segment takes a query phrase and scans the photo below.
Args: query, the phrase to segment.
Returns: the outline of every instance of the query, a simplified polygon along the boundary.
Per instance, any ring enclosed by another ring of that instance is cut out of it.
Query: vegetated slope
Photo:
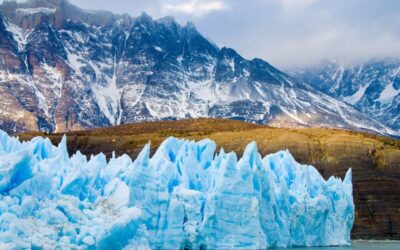
[[[60,132],[154,120],[208,117],[234,118],[282,127],[336,127],[396,135],[396,132],[356,110],[352,106],[320,92],[306,83],[295,80],[261,59],[246,60],[231,48],[220,48],[206,38],[191,23],[181,26],[171,16],[156,20],[145,14],[136,18],[126,15],[117,15],[110,12],[82,10],[65,0],[32,0],[22,3],[5,1],[0,7],[0,53],[4,58],[0,63],[0,128],[10,132],[33,130]]]
[[[209,138],[216,141],[217,145],[228,151],[235,151],[240,155],[246,145],[252,141],[256,141],[260,152],[262,156],[282,150],[287,149],[292,153],[296,160],[304,164],[314,165],[320,172],[326,178],[332,175],[344,177],[345,171],[349,168],[353,169],[354,196],[356,207],[356,219],[352,234],[353,238],[374,239],[400,239],[400,167],[400,141],[394,139],[362,133],[333,129],[308,128],[302,129],[292,129],[274,128],[237,121],[217,119],[197,119],[193,120],[153,122],[142,123],[68,133],[68,147],[71,154],[78,150],[89,156],[103,151],[110,158],[113,150],[118,155],[125,153],[135,158],[146,143],[151,142],[152,153],[162,141],[169,136],[173,136],[195,140]],[[56,144],[60,141],[62,134],[52,134],[48,137]],[[40,133],[20,134],[21,139],[29,139]]]

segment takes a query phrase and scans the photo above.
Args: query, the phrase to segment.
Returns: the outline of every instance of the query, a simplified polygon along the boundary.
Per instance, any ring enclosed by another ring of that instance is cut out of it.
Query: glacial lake
[[[359,241],[353,241],[352,246],[336,247],[305,247],[293,248],[291,249],[298,250],[400,250],[400,241],[375,241],[361,240]],[[278,248],[279,250],[283,250],[283,248]]]

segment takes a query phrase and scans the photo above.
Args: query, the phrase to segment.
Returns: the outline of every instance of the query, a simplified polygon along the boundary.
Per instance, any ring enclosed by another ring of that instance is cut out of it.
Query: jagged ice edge
[[[352,172],[348,170],[344,179],[332,177],[325,181],[315,168],[298,164],[287,150],[261,158],[255,142],[249,143],[239,161],[235,153],[225,153],[223,149],[215,155],[216,144],[208,139],[197,142],[167,138],[150,159],[150,144],[146,145],[134,162],[126,155],[107,161],[104,154],[93,156],[89,160],[79,152],[69,158],[65,135],[57,147],[48,139],[37,137],[24,143],[0,130],[0,247],[39,247],[48,246],[111,249],[120,249],[124,247],[151,248],[258,248],[304,246],[350,245],[350,233],[354,219],[354,206],[352,192]]]

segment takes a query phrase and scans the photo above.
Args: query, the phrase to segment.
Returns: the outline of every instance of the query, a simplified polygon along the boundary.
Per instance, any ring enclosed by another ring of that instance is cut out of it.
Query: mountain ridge
[[[226,47],[219,48],[203,36],[191,22],[182,27],[171,16],[155,20],[146,14],[134,18],[127,15],[115,15],[108,12],[82,10],[65,0],[55,1],[39,0],[26,3],[6,2],[0,5],[0,22],[5,27],[0,29],[2,38],[0,47],[5,59],[0,64],[0,93],[5,99],[0,118],[0,128],[10,132],[29,130],[39,130],[60,132],[123,124],[140,121],[205,117],[218,117],[238,119],[277,126],[298,127],[334,127],[367,131],[389,135],[398,135],[395,131],[364,115],[350,106],[316,90],[308,84],[292,78],[261,59],[246,60],[234,50]],[[54,3],[58,4],[54,10]]]
[[[311,67],[304,69],[291,72],[293,76],[308,82],[321,91],[337,99],[348,103],[357,109],[396,130],[400,130],[400,60],[395,58],[388,58],[386,59],[374,59],[361,63],[347,65],[343,65],[340,61],[329,61],[316,67]]]

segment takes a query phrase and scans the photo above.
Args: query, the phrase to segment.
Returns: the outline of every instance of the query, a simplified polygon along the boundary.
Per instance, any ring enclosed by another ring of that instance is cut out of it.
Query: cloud
[[[185,1],[180,3],[174,4],[162,4],[162,12],[167,14],[172,13],[172,14],[177,13],[188,15],[201,16],[213,11],[219,11],[224,10],[228,8],[228,6],[225,2],[216,0],[208,1],[193,0],[191,1]]]
[[[278,4],[279,3],[286,9],[291,9],[306,8],[310,6],[316,2],[316,0],[278,0]]]
[[[231,47],[247,58],[259,57],[282,69],[316,65],[327,59],[334,59],[346,63],[359,63],[372,59],[390,57],[400,58],[400,17],[398,13],[400,6],[400,0],[373,0],[369,1],[359,0],[334,0],[250,0],[246,1],[236,0],[229,0],[231,11],[218,13],[218,16],[211,15],[195,22],[199,29],[213,39],[218,45]]]
[[[333,28],[294,38],[280,39],[280,43],[277,41],[272,41],[260,49],[259,53],[275,64],[282,68],[289,69],[307,67],[317,65],[326,60],[335,60],[344,65],[349,65],[363,63],[372,59],[382,59],[400,56],[400,39],[389,32],[382,33],[378,36],[365,38],[363,34],[344,27],[333,27]]]

